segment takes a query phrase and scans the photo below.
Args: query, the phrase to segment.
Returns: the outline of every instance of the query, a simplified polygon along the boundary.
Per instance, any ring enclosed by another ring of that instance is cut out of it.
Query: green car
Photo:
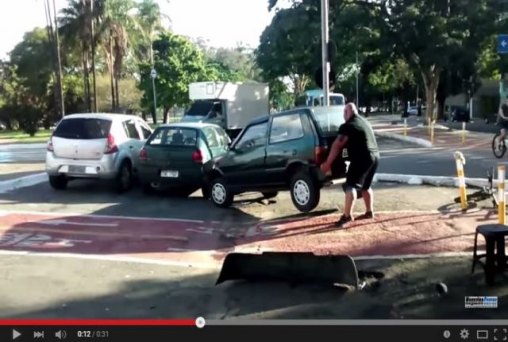
[[[230,139],[224,130],[217,125],[204,123],[176,123],[160,125],[150,136],[139,154],[139,181],[146,191],[176,189],[190,193],[202,187],[204,197],[208,197],[203,182],[202,166],[206,162],[227,152]]]
[[[346,171],[345,154],[335,160],[332,166],[331,174],[324,175],[320,169],[320,164],[326,160],[331,145],[337,136],[339,127],[344,123],[343,114],[344,106],[332,106],[330,107],[306,107],[264,116],[250,122],[238,137],[231,145],[226,154],[216,157],[204,164],[203,170],[206,177],[211,201],[218,207],[229,207],[233,202],[235,195],[247,192],[260,192],[267,198],[276,197],[278,191],[289,190],[294,205],[300,212],[309,212],[318,205],[320,198],[320,191],[323,186],[329,185],[332,180],[343,178]]]

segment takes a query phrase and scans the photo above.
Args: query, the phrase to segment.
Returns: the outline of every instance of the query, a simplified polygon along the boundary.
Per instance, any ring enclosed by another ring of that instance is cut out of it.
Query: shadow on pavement
[[[358,262],[361,268],[378,270],[386,274],[385,278],[372,283],[362,291],[345,291],[339,288],[316,286],[300,286],[292,287],[282,283],[262,283],[230,282],[213,287],[217,275],[213,273],[174,276],[180,271],[165,271],[148,266],[136,271],[125,265],[100,265],[96,262],[88,261],[80,267],[81,276],[70,277],[62,270],[55,269],[51,277],[40,275],[34,277],[33,272],[27,272],[10,282],[10,286],[19,286],[18,291],[26,289],[29,280],[40,285],[26,290],[24,300],[16,300],[16,306],[10,307],[8,303],[15,297],[17,291],[4,291],[9,297],[0,304],[0,316],[12,318],[92,318],[97,319],[118,318],[194,318],[200,316],[210,319],[242,318],[247,319],[441,319],[500,319],[508,315],[508,306],[502,305],[496,310],[464,309],[464,296],[479,295],[499,296],[499,304],[507,300],[505,283],[501,280],[496,287],[485,287],[481,273],[470,276],[468,259],[435,259],[419,259],[400,261],[380,261]],[[435,288],[438,283],[447,284],[448,292],[442,296]],[[49,261],[37,259],[35,267],[44,269]],[[53,267],[62,261],[51,261],[48,266]],[[145,276],[149,271],[159,275],[150,277]],[[105,266],[112,271],[101,275]],[[77,266],[67,265],[68,270]],[[133,279],[126,279],[126,274],[130,275]],[[0,287],[8,288],[5,282]],[[43,297],[42,288],[46,292]]]

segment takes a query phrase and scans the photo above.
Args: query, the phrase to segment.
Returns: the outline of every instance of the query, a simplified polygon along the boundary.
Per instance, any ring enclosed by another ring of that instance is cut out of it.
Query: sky
[[[244,46],[257,47],[259,43],[259,37],[266,26],[270,24],[273,14],[268,12],[268,0],[157,0],[163,13],[169,16],[172,22],[172,29],[174,33],[196,38],[200,37],[206,40],[210,46],[219,47],[234,47],[241,41]],[[14,46],[22,40],[24,33],[31,30],[35,27],[44,27],[46,22],[43,0],[0,0],[0,7],[0,58],[4,59]],[[67,0],[55,0],[58,10],[66,6]]]

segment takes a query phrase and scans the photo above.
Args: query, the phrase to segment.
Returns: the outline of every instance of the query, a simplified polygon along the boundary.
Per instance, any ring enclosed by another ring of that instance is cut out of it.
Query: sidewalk
[[[21,187],[34,185],[42,182],[46,180],[47,176],[45,172],[45,163],[0,163],[0,193],[11,191]]]
[[[491,146],[493,135],[492,133],[486,133],[457,130],[453,130],[440,124],[435,125],[433,141],[429,128],[419,123],[414,117],[407,120],[407,132],[405,136],[404,131],[404,125],[400,118],[396,121],[394,116],[387,116],[381,119],[378,118],[373,120],[369,118],[375,131],[389,137],[407,140],[414,140],[415,144],[419,142],[416,139],[420,140],[420,145],[424,146],[426,141],[428,146],[464,151],[475,150],[480,151],[491,152]]]

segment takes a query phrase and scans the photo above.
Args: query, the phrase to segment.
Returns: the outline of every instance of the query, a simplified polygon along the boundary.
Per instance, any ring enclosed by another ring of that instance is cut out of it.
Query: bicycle
[[[506,152],[507,148],[506,145],[506,141],[507,137],[505,136],[504,140],[499,141],[498,137],[500,136],[500,132],[497,132],[494,136],[493,140],[492,141],[492,150],[495,157],[499,159],[503,157]]]
[[[491,198],[494,208],[498,208],[498,200],[497,200],[493,182],[494,168],[492,171],[488,170],[487,175],[488,186],[484,186],[479,190],[471,194],[468,194],[467,197],[469,203],[475,203],[483,201]],[[457,197],[453,199],[455,203],[460,203],[462,198]]]

